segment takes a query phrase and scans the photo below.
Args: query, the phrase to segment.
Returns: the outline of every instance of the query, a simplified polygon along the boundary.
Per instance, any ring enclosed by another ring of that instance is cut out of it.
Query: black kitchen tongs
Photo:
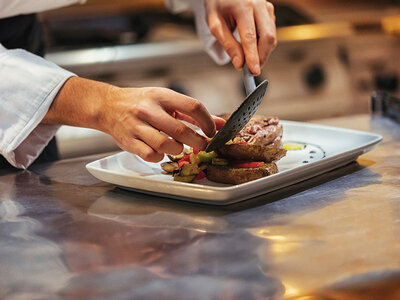
[[[254,77],[248,68],[246,64],[243,67],[243,81],[245,86],[247,97],[239,107],[232,114],[225,124],[207,146],[205,150],[209,152],[219,148],[235,137],[244,127],[255,113],[261,102],[265,94],[269,82],[265,80],[256,87],[255,81]]]

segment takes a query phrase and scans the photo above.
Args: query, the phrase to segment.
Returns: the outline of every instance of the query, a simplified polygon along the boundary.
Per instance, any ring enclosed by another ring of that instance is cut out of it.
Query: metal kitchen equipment
[[[265,80],[260,84],[256,87],[255,81],[253,76],[246,65],[244,65],[243,70],[243,81],[245,86],[247,97],[243,102],[236,110],[227,121],[225,125],[220,129],[216,135],[210,142],[207,146],[205,150],[208,152],[215,150],[222,146],[228,141],[235,137],[237,133],[239,133],[248,122],[255,113],[261,102],[265,94],[269,82]]]
[[[253,75],[250,71],[247,66],[247,64],[246,63],[243,67],[242,73],[242,77],[246,92],[246,96],[248,96],[256,89],[256,85],[255,80]]]
[[[385,92],[374,92],[371,96],[371,111],[375,114],[379,114],[390,118],[400,123],[400,99],[396,98],[397,97],[392,96]]]

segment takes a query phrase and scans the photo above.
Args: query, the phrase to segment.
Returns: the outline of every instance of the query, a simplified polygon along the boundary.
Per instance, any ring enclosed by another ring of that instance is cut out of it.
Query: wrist
[[[42,123],[47,124],[67,125],[74,126],[84,127],[101,130],[103,129],[103,111],[102,107],[104,102],[108,98],[109,90],[113,88],[111,85],[78,77],[72,77],[67,80],[59,91],[42,122]]]

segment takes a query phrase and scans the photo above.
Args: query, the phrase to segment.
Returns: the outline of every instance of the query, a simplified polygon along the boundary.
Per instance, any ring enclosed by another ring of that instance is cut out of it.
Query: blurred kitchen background
[[[258,80],[268,79],[270,84],[259,113],[267,115],[278,115],[281,119],[306,121],[314,119],[349,115],[369,112],[370,93],[377,90],[386,91],[393,95],[400,96],[400,0],[354,0],[350,1],[306,0],[277,0],[271,2],[275,5],[278,31],[278,45]],[[188,13],[173,15],[166,10],[163,0],[88,0],[85,5],[77,5],[40,14],[47,38],[47,59],[84,77],[104,81],[120,86],[159,86],[168,87],[201,100],[212,114],[230,113],[239,105],[245,96],[240,74],[231,65],[218,66],[208,57],[196,35],[192,15]],[[63,126],[57,135],[62,158],[108,151],[117,149],[110,137],[96,131]]]

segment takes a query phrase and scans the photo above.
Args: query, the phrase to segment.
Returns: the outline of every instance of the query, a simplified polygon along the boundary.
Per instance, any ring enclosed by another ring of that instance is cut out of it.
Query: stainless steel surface
[[[246,95],[248,95],[252,93],[256,88],[256,85],[255,80],[253,75],[248,68],[247,64],[244,64],[242,72],[242,76],[244,85],[246,91]]]
[[[236,110],[232,114],[226,122],[225,124],[217,133],[207,146],[205,150],[209,152],[217,149],[224,145],[227,142],[235,137],[244,127],[255,113],[262,101],[268,86],[268,81],[265,80],[257,86],[257,88],[253,89],[251,92]],[[251,88],[249,86],[245,88]]]
[[[85,128],[64,125],[57,131],[56,138],[59,155],[61,159],[71,158],[94,154],[116,151],[120,150],[111,136],[103,132],[96,130]]]
[[[84,75],[89,74],[107,72],[120,72],[124,70],[133,68],[137,71],[138,69],[145,68],[168,66],[176,61],[179,61],[186,57],[192,59],[198,56],[206,56],[201,43],[199,40],[194,39],[192,40],[173,41],[127,45],[121,45],[105,47],[63,51],[46,54],[47,59],[65,68]],[[90,70],[86,69],[90,66]]]
[[[0,176],[0,298],[5,299],[261,299],[400,299],[400,271],[400,125],[388,119],[364,116],[318,121],[321,123],[375,132],[384,135],[384,140],[377,148],[361,157],[358,161],[332,172],[268,195],[227,207],[218,207],[192,204],[123,191],[92,178],[85,169],[85,164],[101,156],[92,156],[37,166],[28,171],[5,173]]]

